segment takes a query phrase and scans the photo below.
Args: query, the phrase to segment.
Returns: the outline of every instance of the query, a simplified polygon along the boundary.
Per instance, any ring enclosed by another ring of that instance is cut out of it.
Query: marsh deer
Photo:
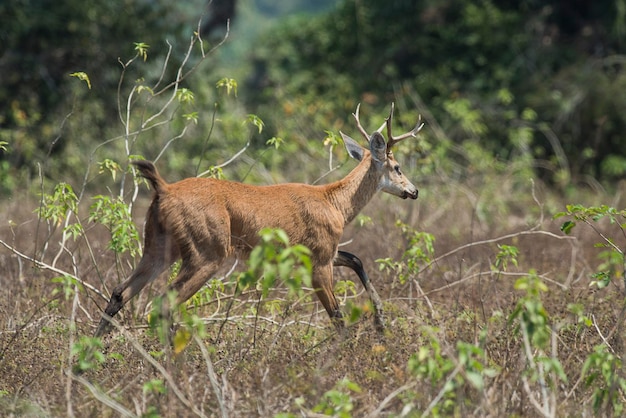
[[[396,137],[392,136],[392,122],[394,107],[392,103],[390,114],[378,130],[369,135],[359,121],[359,105],[353,115],[359,131],[368,142],[369,149],[362,148],[355,140],[340,132],[349,155],[360,162],[344,179],[324,185],[312,185],[291,183],[263,186],[248,185],[237,182],[205,178],[188,178],[175,183],[167,184],[150,161],[138,161],[132,162],[154,189],[154,196],[147,213],[144,234],[144,251],[140,262],[127,280],[115,287],[95,335],[103,335],[109,328],[109,321],[128,301],[178,259],[182,258],[180,271],[167,290],[176,292],[176,304],[184,302],[197,292],[212,276],[230,255],[237,254],[245,255],[258,243],[260,230],[266,227],[283,229],[289,237],[291,244],[303,244],[311,250],[312,283],[318,298],[337,327],[342,327],[340,307],[333,292],[333,266],[346,266],[352,268],[358,275],[373,301],[377,328],[382,328],[382,307],[377,294],[368,279],[361,262],[355,255],[337,249],[344,229],[379,190],[402,198],[418,199],[418,190],[401,171],[391,149],[397,142],[417,135],[423,125],[419,121],[413,130]],[[381,131],[386,126],[386,141]]]

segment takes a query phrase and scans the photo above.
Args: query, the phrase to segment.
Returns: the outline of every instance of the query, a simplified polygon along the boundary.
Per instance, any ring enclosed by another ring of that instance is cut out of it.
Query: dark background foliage
[[[28,0],[1,3],[0,98],[0,139],[9,143],[9,151],[1,155],[5,194],[12,189],[8,174],[18,175],[53,153],[63,161],[67,142],[80,141],[84,150],[111,136],[117,121],[116,96],[120,72],[117,59],[132,56],[132,42],[149,43],[152,69],[136,77],[154,75],[159,69],[158,59],[167,52],[166,38],[178,55],[202,16],[204,37],[212,42],[225,33],[225,20],[231,19],[231,35],[224,52],[187,86],[200,94],[223,74],[234,75],[240,83],[241,106],[265,120],[269,134],[296,138],[299,147],[310,148],[311,134],[336,127],[359,101],[379,112],[390,100],[407,101],[406,108],[424,103],[450,140],[459,144],[470,138],[501,159],[525,153],[540,161],[538,174],[562,186],[579,183],[590,176],[608,186],[626,172],[626,159],[622,156],[624,84],[623,57],[626,11],[621,1],[505,1],[501,0],[393,1],[339,1],[290,3],[218,1],[208,5],[201,2],[178,4],[162,1],[112,1],[89,4],[68,0],[57,2]],[[94,86],[87,96],[68,75],[75,71],[86,71]],[[79,110],[86,115],[77,127],[81,137],[61,123],[66,114]],[[78,172],[81,167],[75,162],[50,163],[52,172],[62,169],[65,175]],[[523,141],[511,139],[510,131],[523,125],[530,131]],[[212,92],[202,96],[209,102]]]
[[[622,50],[624,45],[624,10],[620,2],[457,1],[453,1],[342,2],[333,13],[313,19],[295,19],[265,37],[253,55],[256,69],[252,78],[250,105],[266,104],[272,107],[297,95],[307,104],[314,101],[333,103],[338,114],[350,110],[356,101],[370,100],[379,105],[399,95],[418,96],[430,109],[450,139],[459,143],[474,133],[477,140],[493,153],[506,156],[521,146],[506,138],[512,126],[529,123],[534,133],[528,145],[534,157],[548,160],[553,171],[541,175],[551,178],[557,168],[554,144],[545,135],[556,136],[568,160],[568,168],[575,177],[590,175],[609,182],[623,175],[626,167],[622,156],[624,119],[619,115],[624,95],[619,94],[624,78]],[[482,126],[478,130],[467,124],[470,112],[476,112],[475,120]],[[525,109],[531,109],[538,114],[531,122],[522,116]],[[457,113],[458,103],[467,103]]]

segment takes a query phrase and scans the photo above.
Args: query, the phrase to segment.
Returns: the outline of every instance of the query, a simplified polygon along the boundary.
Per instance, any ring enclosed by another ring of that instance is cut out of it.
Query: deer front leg
[[[382,302],[376,290],[372,284],[364,268],[361,260],[355,255],[345,251],[338,251],[333,263],[336,266],[344,266],[352,269],[356,273],[367,292],[374,309],[374,321],[377,332],[382,333],[385,327],[384,322],[384,316]]]

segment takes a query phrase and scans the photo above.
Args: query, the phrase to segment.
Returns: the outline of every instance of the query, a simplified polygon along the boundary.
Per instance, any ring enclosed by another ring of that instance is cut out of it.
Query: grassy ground
[[[347,312],[355,305],[366,313],[339,336],[310,292],[302,299],[287,298],[280,288],[264,299],[253,289],[234,299],[228,283],[191,313],[203,321],[206,334],[193,334],[186,348],[176,355],[147,329],[147,304],[162,288],[164,279],[123,310],[119,318],[122,328],[103,338],[104,361],[77,375],[70,371],[85,352],[71,348],[93,334],[103,308],[111,288],[131,270],[132,259],[116,258],[107,248],[108,232],[91,225],[88,230],[90,252],[84,240],[69,243],[66,250],[59,251],[57,234],[48,240],[46,228],[30,214],[36,202],[5,203],[4,218],[0,238],[25,256],[41,258],[48,265],[75,274],[89,286],[76,289],[53,280],[59,274],[32,263],[5,248],[0,248],[0,399],[0,416],[274,416],[281,413],[297,416],[502,416],[563,416],[618,415],[624,400],[623,346],[624,288],[618,280],[602,290],[590,285],[590,274],[597,270],[599,233],[579,225],[571,238],[564,235],[550,215],[565,204],[545,192],[523,204],[511,196],[502,198],[506,210],[484,209],[453,187],[436,192],[432,184],[416,203],[378,196],[365,212],[373,222],[348,228],[345,249],[361,256],[384,302],[388,322],[384,335],[377,334],[367,310],[367,297],[359,283],[341,294]],[[435,237],[433,254],[404,253],[425,243],[412,232],[428,232]],[[374,260],[389,257],[396,261],[395,269],[380,270]],[[340,268],[335,275],[339,281],[357,279]],[[599,223],[600,230],[615,235],[614,226]],[[516,247],[518,255],[503,256],[503,248]],[[396,223],[398,219],[412,227],[403,233]],[[136,221],[143,222],[141,209]]]

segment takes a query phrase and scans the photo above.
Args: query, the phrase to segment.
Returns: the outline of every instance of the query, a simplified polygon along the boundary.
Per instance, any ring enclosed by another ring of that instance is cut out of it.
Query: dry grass
[[[450,188],[446,196],[423,195],[416,205],[379,197],[366,210],[374,224],[364,227],[352,226],[346,236],[354,240],[345,247],[365,260],[367,269],[385,304],[388,326],[385,335],[376,334],[369,314],[347,329],[345,335],[337,335],[317,302],[310,296],[299,301],[287,300],[280,289],[265,301],[254,290],[232,300],[229,287],[216,299],[193,312],[206,322],[207,337],[192,339],[183,353],[175,355],[146,329],[146,304],[160,290],[162,282],[123,310],[119,318],[123,328],[104,338],[105,363],[77,376],[69,372],[77,357],[70,358],[70,346],[84,335],[92,335],[105,302],[96,292],[85,288],[75,296],[53,293],[61,286],[50,279],[59,275],[37,266],[0,247],[0,414],[4,416],[130,416],[154,413],[163,416],[272,416],[287,411],[299,416],[321,416],[320,404],[349,407],[348,416],[420,416],[424,412],[443,415],[477,416],[592,416],[592,390],[581,379],[581,367],[596,345],[604,342],[620,361],[623,355],[623,290],[620,282],[601,291],[589,287],[589,275],[598,264],[595,234],[580,228],[575,239],[564,238],[545,207],[532,202],[517,209],[508,201],[507,212],[478,214],[476,205]],[[525,293],[514,288],[514,282],[534,269],[548,288],[541,296],[552,329],[551,344],[545,353],[558,359],[568,379],[551,385],[545,398],[538,382],[528,377],[528,356],[516,322],[507,320]],[[131,260],[116,260],[106,246],[107,232],[96,228],[88,231],[93,258],[88,254],[84,240],[72,244],[61,256],[56,267],[71,272],[105,294],[129,271]],[[396,218],[436,236],[434,262],[403,284],[390,272],[380,272],[373,260],[385,257],[400,258],[407,244],[395,224]],[[30,213],[33,202],[5,205],[5,219],[13,219],[14,226],[1,225],[0,238],[29,257],[42,249],[45,233]],[[497,373],[485,377],[482,390],[468,384],[468,368],[459,363],[458,341],[483,347],[485,355],[477,360]],[[430,360],[437,360],[436,345],[440,347],[441,375],[417,378],[407,366],[412,355],[427,348]],[[507,272],[493,272],[498,243],[519,248],[518,266],[509,265]],[[592,324],[586,327],[567,306],[580,303]],[[357,295],[348,294],[348,304],[364,305],[367,299],[357,282]],[[52,238],[43,261],[50,263],[57,249]],[[149,390],[147,382],[162,382],[165,391]],[[445,382],[462,382],[444,394]],[[341,385],[342,378],[356,384],[360,390]],[[612,415],[611,406],[607,403],[597,412]],[[336,275],[341,279],[354,279],[344,269]],[[552,411],[539,410],[546,402]],[[619,402],[624,394],[615,388]],[[348,398],[331,398],[343,392]]]

